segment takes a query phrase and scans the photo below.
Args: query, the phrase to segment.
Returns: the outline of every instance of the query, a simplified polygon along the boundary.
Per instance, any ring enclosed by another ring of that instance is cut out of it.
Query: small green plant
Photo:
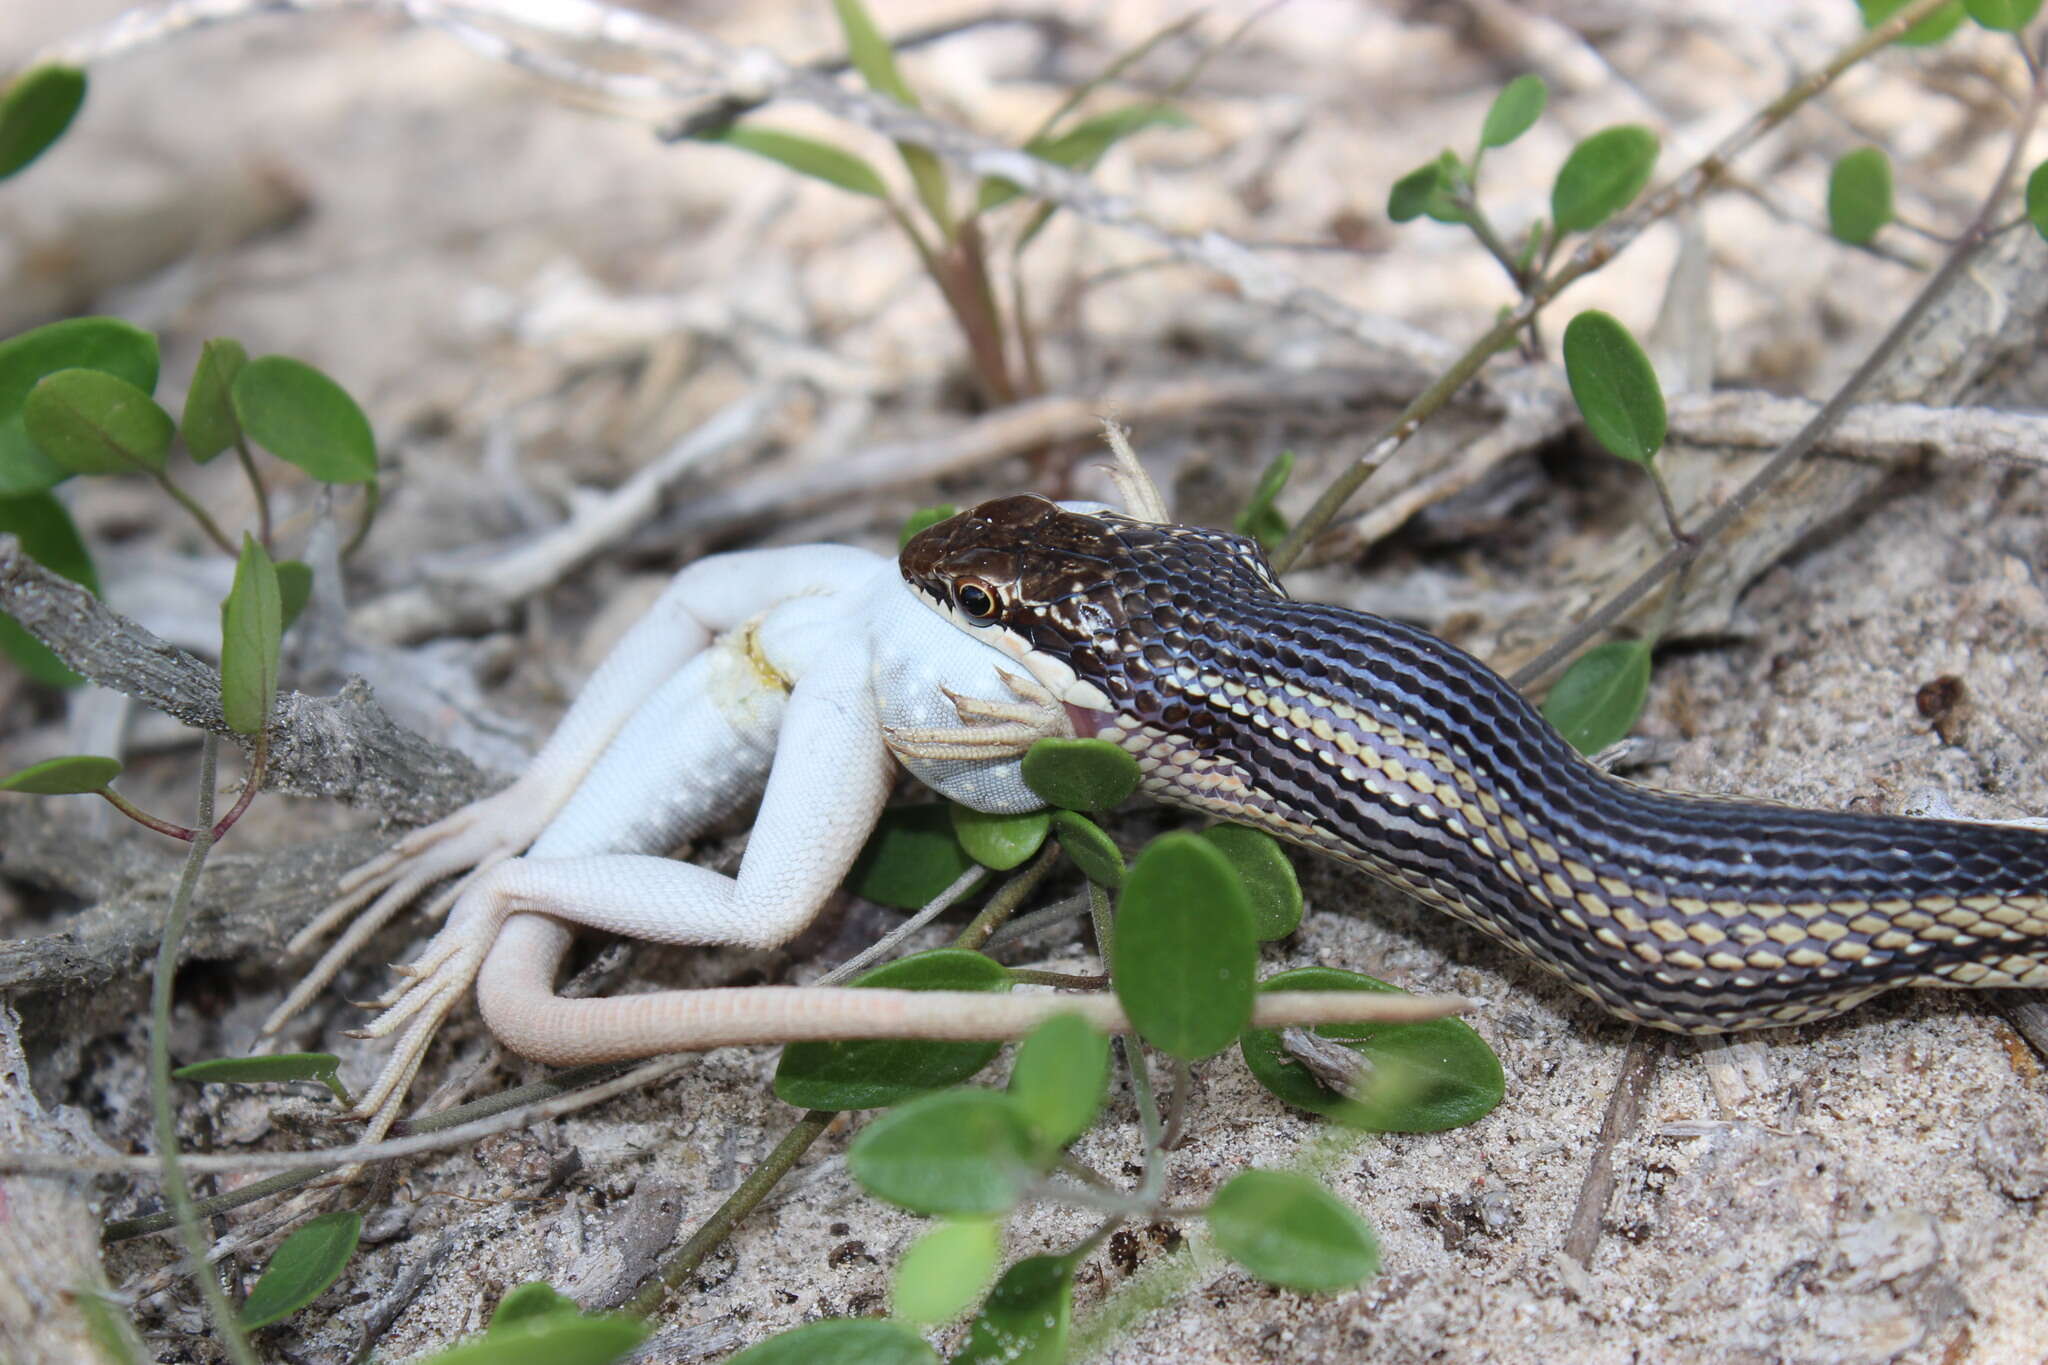
[[[56,489],[72,477],[149,477],[189,516],[206,541],[237,561],[232,587],[221,605],[220,703],[225,729],[248,743],[250,764],[239,800],[218,820],[211,819],[214,740],[205,741],[199,825],[187,826],[142,811],[113,788],[123,766],[113,757],[70,754],[0,777],[0,790],[40,796],[97,794],[135,821],[190,845],[186,867],[163,932],[152,1000],[151,1093],[165,1184],[190,1256],[199,1261],[205,1246],[178,1163],[168,1046],[170,987],[191,893],[211,845],[233,827],[263,785],[283,632],[308,596],[312,574],[303,563],[273,561],[270,499],[257,465],[257,447],[329,484],[365,484],[363,529],[375,504],[376,452],[369,425],[351,398],[333,381],[299,361],[277,356],[249,360],[241,344],[223,338],[205,345],[179,420],[155,400],[160,353],[156,336],[114,317],[61,320],[0,342],[0,531],[13,533],[28,557],[96,594],[94,563]],[[341,1211],[310,1219],[285,1239],[239,1311],[232,1311],[216,1281],[202,1271],[196,1278],[232,1359],[254,1362],[245,1334],[300,1310],[339,1276],[358,1242],[360,1215]],[[47,67],[21,74],[0,95],[0,179],[23,171],[57,141],[86,97],[86,78],[71,68]],[[259,526],[234,540],[176,480],[173,455],[179,443],[197,464],[233,448],[255,494]],[[346,1102],[331,1054],[204,1062],[181,1070],[191,1080],[318,1080]],[[75,686],[82,680],[11,618],[0,613],[0,650],[34,680],[56,687]]]
[[[1271,1284],[1313,1291],[1349,1287],[1378,1268],[1377,1245],[1366,1222],[1317,1182],[1299,1174],[1250,1170],[1225,1183],[1206,1206],[1174,1209],[1163,1201],[1171,1129],[1184,1122],[1191,1066],[1238,1044],[1253,1075],[1281,1100],[1376,1131],[1434,1131],[1478,1120],[1502,1099],[1501,1065],[1477,1033],[1458,1020],[1317,1030],[1358,1055],[1359,1084],[1343,1091],[1302,1070],[1274,1031],[1246,1029],[1260,989],[1395,989],[1357,974],[1315,968],[1257,981],[1258,942],[1293,932],[1302,902],[1288,857],[1267,834],[1235,825],[1158,835],[1128,865],[1096,816],[1124,802],[1137,784],[1137,766],[1126,752],[1101,740],[1041,740],[1024,758],[1025,779],[1054,811],[1015,816],[961,815],[922,822],[916,841],[888,831],[871,842],[862,885],[950,886],[957,862],[980,855],[991,869],[1017,867],[1040,855],[1052,838],[1087,880],[1113,988],[1143,1044],[1168,1059],[1175,1118],[1162,1115],[1138,1040],[1124,1040],[1124,1069],[1138,1102],[1147,1154],[1143,1179],[1127,1190],[1082,1165],[1066,1149],[1098,1123],[1111,1067],[1111,1042],[1074,1016],[1051,1019],[1020,1045],[1006,1089],[960,1085],[996,1057],[998,1044],[904,1041],[794,1044],[786,1048],[774,1082],[779,1098],[815,1111],[890,1106],[861,1130],[848,1155],[849,1172],[873,1197],[940,1220],[906,1252],[893,1281],[894,1322],[849,1319],[812,1323],[754,1346],[739,1361],[938,1359],[914,1329],[951,1320],[981,1298],[957,1361],[1065,1358],[1075,1268],[1127,1217],[1206,1220],[1219,1248]],[[907,957],[856,980],[861,986],[1000,990],[1044,975],[1006,968],[981,953],[954,947]],[[1104,1223],[1065,1252],[1026,1257],[996,1275],[1001,1223],[1042,1199],[1106,1210]],[[960,846],[956,857],[935,857],[933,843],[950,830]]]
[[[189,514],[208,542],[237,559],[234,587],[222,604],[222,705],[228,728],[250,740],[252,770],[241,800],[212,830],[216,839],[230,829],[260,786],[267,753],[266,725],[276,686],[280,638],[310,594],[311,570],[301,562],[270,559],[271,504],[253,452],[258,446],[324,483],[366,485],[364,530],[376,497],[376,451],[369,425],[352,399],[334,382],[302,362],[277,355],[249,361],[241,344],[223,339],[206,343],[179,422],[156,402],[157,338],[116,318],[86,317],[54,323],[0,342],[0,530],[15,532],[28,556],[92,591],[98,587],[90,556],[55,488],[74,476],[147,476]],[[234,449],[257,497],[259,527],[235,542],[176,481],[171,452],[180,436],[195,463]],[[70,755],[0,778],[0,789],[43,795],[96,793],[141,824],[189,842],[194,830],[138,810],[110,786],[121,770],[116,759]],[[0,614],[0,649],[32,677],[58,687],[81,680],[10,618]]]
[[[722,144],[770,159],[792,171],[882,204],[940,293],[966,346],[971,370],[984,402],[997,406],[1042,392],[1041,367],[1021,285],[1014,287],[1007,310],[999,300],[989,225],[997,210],[1025,196],[1021,187],[1000,178],[982,179],[965,199],[941,161],[924,147],[900,142],[895,148],[911,183],[913,207],[900,201],[881,172],[860,156],[834,145],[750,122],[728,122],[691,131],[695,140]],[[1089,170],[1117,143],[1149,128],[1188,127],[1188,120],[1164,100],[1127,105],[1087,117],[1076,117],[1088,96],[1146,54],[1160,39],[1189,27],[1184,20],[1119,59],[1095,79],[1075,90],[1023,143],[1023,152],[1067,169]],[[895,53],[860,0],[832,0],[852,65],[871,91],[911,109],[919,106],[918,96],[900,71]],[[1011,237],[1011,256],[1020,258],[1051,217],[1056,206],[1038,203]]]
[[[1638,125],[1618,125],[1593,134],[1578,143],[1560,166],[1553,184],[1550,221],[1533,223],[1519,245],[1512,244],[1494,227],[1479,200],[1479,174],[1486,152],[1513,144],[1538,121],[1547,103],[1547,85],[1536,75],[1515,77],[1497,96],[1483,121],[1477,142],[1469,160],[1448,149],[1396,182],[1388,194],[1387,216],[1398,224],[1422,217],[1467,228],[1505,270],[1519,291],[1526,292],[1549,267],[1558,248],[1569,235],[1591,232],[1630,204],[1647,184],[1661,145],[1654,132]]]

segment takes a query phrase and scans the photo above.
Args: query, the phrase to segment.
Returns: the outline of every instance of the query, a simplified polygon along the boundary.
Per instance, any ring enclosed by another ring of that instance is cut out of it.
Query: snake
[[[1398,620],[1289,597],[1256,541],[1223,531],[1066,506],[1026,493],[990,500],[918,532],[899,554],[905,583],[951,622],[1012,657],[1064,708],[1077,736],[1109,740],[1136,758],[1143,795],[1329,855],[1477,927],[1627,1022],[1698,1035],[1798,1024],[1834,1016],[1896,986],[2048,988],[2048,831],[2017,825],[1826,810],[1664,791],[1616,777],[1584,759],[1519,691],[1469,652]]]

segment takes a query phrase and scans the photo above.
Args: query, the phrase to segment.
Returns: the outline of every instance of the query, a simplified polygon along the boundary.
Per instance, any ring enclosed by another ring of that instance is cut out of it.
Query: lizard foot
[[[503,915],[463,916],[460,911],[418,958],[398,970],[404,981],[388,996],[368,1005],[382,1012],[362,1028],[348,1031],[351,1038],[374,1039],[398,1034],[393,1050],[374,1083],[359,1097],[353,1116],[369,1121],[374,1133],[382,1134],[394,1118],[434,1036],[445,1017],[466,995],[487,954]]]
[[[451,876],[466,874],[426,906],[429,918],[440,918],[481,875],[529,845],[556,804],[523,780],[407,835],[391,848],[345,874],[338,883],[339,896],[287,943],[287,952],[301,952],[347,920],[349,925],[265,1021],[262,1032],[273,1034],[317,996],[364,943],[424,890]]]
[[[964,695],[946,686],[939,689],[952,705],[962,724],[948,727],[886,727],[888,746],[900,756],[928,760],[972,760],[1020,756],[1041,738],[1070,736],[1073,729],[1064,709],[1051,692],[1031,676],[998,669],[1002,680],[1018,700],[995,700]]]

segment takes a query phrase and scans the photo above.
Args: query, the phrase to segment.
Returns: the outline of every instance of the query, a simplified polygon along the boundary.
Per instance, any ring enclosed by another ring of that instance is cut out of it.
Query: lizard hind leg
[[[797,683],[784,721],[773,768],[748,847],[736,878],[668,860],[617,857],[581,859],[547,866],[542,896],[522,898],[522,908],[544,912],[511,916],[483,963],[477,985],[480,1007],[493,1034],[519,1054],[560,1065],[689,1050],[703,1045],[705,1021],[685,1003],[700,997],[722,1001],[733,992],[666,991],[602,1000],[564,1000],[553,986],[569,939],[562,924],[586,924],[657,942],[765,946],[785,941],[806,926],[843,880],[886,801],[894,769],[882,736],[865,660],[849,651]]]
[[[785,940],[803,928],[838,883],[871,828],[889,787],[890,766],[865,683],[865,657],[852,649],[790,690],[761,672],[756,644],[745,630],[708,651],[706,672],[672,685],[636,714],[524,856],[503,861],[467,886],[434,941],[403,972],[405,979],[359,1036],[398,1036],[393,1052],[357,1111],[377,1125],[390,1122],[439,1024],[490,964],[533,980],[549,1001],[572,923],[653,942],[766,946]],[[761,811],[738,879],[660,856],[764,790]],[[486,1022],[514,1051],[546,1058],[546,1047],[500,1025],[485,988]],[[576,1025],[538,1020],[542,1033]]]

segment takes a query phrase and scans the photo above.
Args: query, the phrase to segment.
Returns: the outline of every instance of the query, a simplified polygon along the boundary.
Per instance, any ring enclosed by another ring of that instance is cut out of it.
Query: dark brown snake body
[[[1288,598],[1253,541],[1216,531],[1062,508],[1039,497],[994,500],[921,532],[902,551],[904,578],[955,623],[1014,655],[1065,704],[1078,732],[1112,740],[1137,756],[1149,796],[1267,831],[1341,859],[1488,932],[1629,1021],[1698,1034],[1797,1023],[1834,1015],[1894,986],[2048,986],[2048,831],[2015,826],[1812,810],[1661,792],[1613,777],[1586,762],[1515,688],[1475,658],[1423,631],[1372,615]]]

